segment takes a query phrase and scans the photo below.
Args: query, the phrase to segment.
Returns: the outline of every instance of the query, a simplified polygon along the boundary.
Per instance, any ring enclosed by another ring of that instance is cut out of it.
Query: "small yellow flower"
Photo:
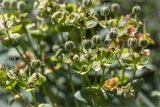
[[[104,85],[103,85],[105,89],[112,91],[116,88],[119,82],[119,78],[118,77],[114,77],[110,79],[105,81]]]

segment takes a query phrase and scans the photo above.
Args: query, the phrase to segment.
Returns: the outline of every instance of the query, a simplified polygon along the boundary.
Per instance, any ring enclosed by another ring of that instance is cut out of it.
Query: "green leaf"
[[[143,83],[143,79],[136,79],[131,82],[131,83],[134,89],[135,90],[134,95],[137,96],[139,91],[141,90]]]
[[[10,84],[5,87],[6,90],[10,90],[10,89],[14,88],[17,83],[15,80],[14,82],[8,83]]]
[[[69,64],[73,63],[72,62],[71,58],[67,57],[69,56],[64,56],[63,59],[64,63]]]
[[[75,98],[82,102],[86,103],[90,105],[93,105],[93,103],[97,104],[101,106],[106,106],[108,105],[110,100],[112,99],[110,95],[108,94],[110,93],[105,93],[107,92],[103,89],[98,87],[93,87],[89,88],[91,87],[87,87],[85,88],[84,88],[76,92],[74,96],[75,96]]]
[[[85,20],[85,28],[88,29],[95,27],[97,25],[98,21],[97,19],[92,17],[93,18],[87,18],[89,19]]]
[[[0,79],[6,79],[6,71],[2,70],[0,70]]]
[[[17,25],[12,28],[12,32],[15,32],[13,33],[20,31],[22,27],[22,24],[18,24],[20,25]]]
[[[94,61],[92,65],[92,69],[95,71],[100,71],[102,67],[101,66],[101,62],[99,61]]]
[[[138,22],[134,19],[133,18],[129,20],[125,25],[126,26],[131,25],[137,27],[138,26]]]
[[[58,60],[56,56],[51,56],[50,59],[50,61],[55,62],[59,61]]]
[[[101,20],[100,22],[99,20],[99,25],[103,28],[107,28],[107,24],[106,20]]]
[[[81,91],[77,91],[74,95],[75,98],[82,102],[87,103],[87,100],[84,98],[83,97],[81,94]]]

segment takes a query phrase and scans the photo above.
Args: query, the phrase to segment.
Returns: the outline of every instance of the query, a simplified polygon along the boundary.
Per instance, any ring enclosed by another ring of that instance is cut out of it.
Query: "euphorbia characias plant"
[[[146,30],[145,22],[142,21],[138,16],[142,10],[140,6],[135,5],[127,15],[118,15],[121,9],[119,4],[115,3],[110,5],[106,4],[102,4],[101,8],[97,10],[96,8],[98,5],[91,0],[83,0],[77,4],[69,3],[59,3],[55,0],[34,0],[31,2],[27,0],[1,0],[1,4],[0,8],[1,12],[0,17],[0,32],[1,42],[6,49],[14,48],[20,56],[19,60],[15,62],[15,66],[11,68],[6,65],[0,65],[0,87],[10,92],[15,96],[13,100],[19,99],[23,104],[27,104],[27,106],[37,106],[41,107],[56,106],[64,106],[64,101],[69,96],[70,100],[69,104],[77,107],[86,105],[95,106],[111,106],[114,99],[127,99],[136,97],[140,87],[136,84],[142,84],[143,80],[135,75],[147,64],[149,56],[149,49],[146,47],[153,42]],[[36,94],[42,92],[45,97],[50,100],[42,99],[46,102],[51,104],[40,104],[44,102],[38,102]],[[32,101],[27,101],[25,97],[19,90],[24,90],[32,94]],[[65,80],[67,85],[57,82]],[[75,77],[80,82],[75,84]],[[102,35],[101,30],[105,31],[105,35]],[[66,90],[69,94],[64,94],[64,90]],[[125,75],[129,72],[130,76]],[[56,89],[58,93],[54,93]],[[58,95],[59,92],[63,95]]]

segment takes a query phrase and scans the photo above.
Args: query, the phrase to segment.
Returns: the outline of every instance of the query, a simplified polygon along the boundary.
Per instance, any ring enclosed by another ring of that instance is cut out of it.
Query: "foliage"
[[[111,4],[111,6],[107,4],[100,6],[91,0],[85,0],[80,3],[72,4],[74,3],[59,3],[54,0],[35,0],[32,2],[25,0],[16,1],[16,0],[4,0],[1,2],[0,27],[1,44],[8,50],[12,48],[18,53],[18,60],[13,56],[15,63],[13,67],[10,67],[5,64],[0,65],[0,87],[12,93],[14,97],[10,104],[18,101],[22,105],[43,107],[58,106],[88,106],[86,105],[95,106],[111,106],[115,104],[115,100],[118,100],[119,105],[124,100],[128,101],[137,97],[143,83],[143,79],[138,77],[138,72],[143,72],[144,66],[149,63],[150,51],[147,46],[154,44],[154,40],[150,36],[146,29],[146,23],[139,18],[140,13],[144,10],[136,4],[127,15],[120,15],[120,5],[116,3]],[[27,93],[31,95],[31,98],[30,98],[22,93]],[[124,103],[124,107],[130,104]],[[66,104],[67,100],[71,101],[67,104]],[[102,30],[105,34],[101,34]],[[37,98],[40,96],[44,96],[41,98]]]

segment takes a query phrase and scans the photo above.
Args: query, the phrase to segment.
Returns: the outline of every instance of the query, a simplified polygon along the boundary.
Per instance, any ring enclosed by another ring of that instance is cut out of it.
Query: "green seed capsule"
[[[26,9],[26,3],[22,1],[20,1],[19,3],[18,1],[17,8],[18,10],[22,11]]]
[[[111,5],[111,11],[116,13],[117,12],[121,9],[120,8],[119,4],[115,3]]]
[[[141,11],[141,7],[137,5],[136,7],[135,5],[132,9],[132,13],[135,14],[139,14]]]
[[[92,37],[92,41],[95,45],[99,45],[101,43],[101,39],[99,35],[95,35]]]
[[[113,40],[114,39],[116,39],[118,35],[116,31],[114,30],[112,31],[110,31],[109,34],[109,38]]]
[[[90,40],[86,40],[86,39],[82,41],[83,45],[84,48],[87,49],[91,48],[92,43],[91,42]]]
[[[41,61],[39,60],[34,60],[32,61],[31,62],[31,67],[37,69],[35,68],[39,68],[41,65]]]
[[[67,41],[65,44],[65,49],[69,51],[72,50],[75,46],[76,45],[72,42],[74,41]]]
[[[137,39],[135,38],[129,38],[127,42],[128,47],[133,48],[137,46]]]
[[[92,6],[92,0],[84,0],[83,2],[83,6],[85,7],[89,7],[88,8]]]
[[[148,41],[145,39],[143,39],[139,41],[139,46],[144,48],[148,46]]]
[[[3,0],[2,5],[3,8],[8,8],[10,4],[9,1],[5,0]]]
[[[101,16],[108,16],[110,12],[110,9],[107,7],[102,7],[100,11]]]

